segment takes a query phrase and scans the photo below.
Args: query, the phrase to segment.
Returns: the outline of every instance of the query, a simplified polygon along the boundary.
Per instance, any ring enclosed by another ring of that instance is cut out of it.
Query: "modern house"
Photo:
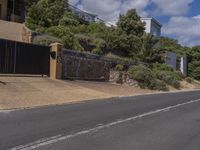
[[[32,33],[23,23],[25,19],[25,15],[24,0],[0,0],[0,39],[4,39],[22,42],[31,43],[32,39]]]
[[[156,19],[152,18],[141,18],[142,22],[144,22],[147,24],[145,25],[146,31],[145,29],[146,33],[149,33],[156,36],[161,36],[161,30],[162,26],[161,23],[159,23]]]
[[[22,0],[0,0],[0,20],[10,21],[17,22],[23,22],[25,17],[24,1]]]
[[[77,16],[78,16],[78,18],[84,22],[89,23],[93,23],[97,21],[98,15],[92,14],[85,11],[83,11],[76,7],[72,5],[68,4],[68,8]]]

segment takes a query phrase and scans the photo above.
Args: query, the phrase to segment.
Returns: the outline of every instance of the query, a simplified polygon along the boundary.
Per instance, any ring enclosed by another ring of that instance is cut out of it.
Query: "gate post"
[[[50,62],[50,78],[53,79],[61,79],[62,77],[62,66],[61,57],[63,45],[59,43],[53,43],[49,46],[51,47]]]

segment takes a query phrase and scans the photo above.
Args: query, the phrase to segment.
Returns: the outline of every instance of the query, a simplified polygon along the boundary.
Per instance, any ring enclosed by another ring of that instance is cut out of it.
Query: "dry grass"
[[[181,84],[181,88],[184,89],[199,89],[200,87],[200,82],[199,81],[195,81],[191,83],[185,82],[187,81],[182,81]]]

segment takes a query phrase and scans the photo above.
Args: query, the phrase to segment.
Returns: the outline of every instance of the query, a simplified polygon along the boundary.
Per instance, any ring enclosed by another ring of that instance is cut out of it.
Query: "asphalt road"
[[[12,149],[15,150],[21,149],[52,150],[133,150],[180,150],[200,150],[200,91],[165,94],[151,95],[112,99],[96,101],[91,101],[83,103],[39,108],[27,110],[0,112],[0,150]]]

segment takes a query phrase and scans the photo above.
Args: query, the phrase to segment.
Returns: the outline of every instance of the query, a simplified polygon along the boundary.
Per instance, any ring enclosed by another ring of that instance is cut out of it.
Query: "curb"
[[[193,89],[189,90],[185,90],[177,91],[179,90],[173,91],[161,92],[163,91],[152,93],[139,94],[124,96],[118,96],[105,98],[99,99],[91,99],[80,101],[75,102],[71,102],[60,104],[53,104],[40,106],[30,107],[19,108],[7,109],[0,109],[0,113],[8,113],[18,111],[26,110],[37,109],[50,107],[61,106],[65,105],[80,104],[89,102],[93,101],[108,100],[115,99],[126,98],[143,96],[154,95],[169,94],[182,93],[187,92],[191,92],[200,91],[200,89]]]

